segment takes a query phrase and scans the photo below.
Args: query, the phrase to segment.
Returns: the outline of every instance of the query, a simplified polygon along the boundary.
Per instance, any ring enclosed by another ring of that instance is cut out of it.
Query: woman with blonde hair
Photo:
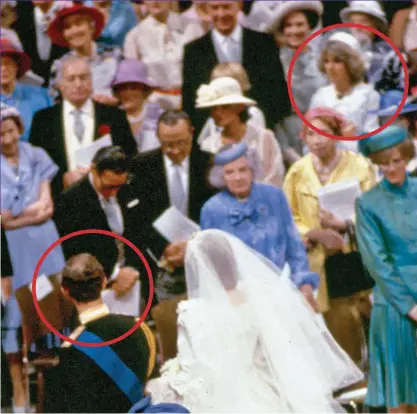
[[[379,108],[380,97],[373,86],[364,82],[367,62],[363,56],[359,42],[352,34],[341,32],[337,32],[330,36],[322,51],[319,62],[320,71],[328,77],[330,85],[319,88],[311,99],[310,108],[325,106],[332,108],[344,116],[351,123],[345,127],[350,129],[350,136],[359,135],[376,130],[379,126],[378,117],[376,112]],[[357,141],[351,141],[341,143],[346,148],[357,151]]]
[[[216,154],[224,145],[245,142],[249,148],[255,148],[260,158],[264,172],[261,181],[279,187],[283,184],[284,168],[281,150],[277,141],[272,131],[258,127],[249,122],[248,107],[256,105],[255,101],[244,96],[239,82],[230,77],[222,77],[214,80],[208,85],[202,85],[197,92],[196,108],[210,108],[212,118],[221,131],[215,133],[205,139],[201,144],[201,150]]]
[[[241,64],[237,62],[227,62],[218,64],[213,70],[211,74],[211,80],[223,77],[229,77],[234,79],[239,82],[240,85],[244,94],[248,93],[252,87],[249,80],[247,73]],[[253,105],[248,108],[249,120],[247,121],[254,125],[266,129],[266,124],[265,117],[262,111],[257,106]],[[198,143],[201,145],[204,140],[210,136],[221,130],[221,128],[217,127],[214,120],[211,116],[206,122],[198,138]]]
[[[311,270],[320,274],[321,279],[317,298],[319,309],[323,314],[329,329],[340,344],[357,363],[362,359],[360,341],[363,332],[360,317],[362,308],[369,309],[368,292],[362,292],[343,298],[330,298],[327,285],[326,260],[337,253],[348,253],[351,249],[349,244],[345,242],[344,236],[349,234],[353,226],[354,216],[349,220],[344,220],[323,209],[319,200],[319,193],[333,184],[343,184],[354,179],[361,191],[368,191],[375,183],[375,175],[371,164],[361,155],[349,150],[339,148],[336,140],[327,138],[304,126],[302,136],[310,153],[291,166],[285,179],[283,189],[286,194],[299,232],[303,238],[308,250]],[[317,128],[327,133],[340,136],[347,121],[340,114],[328,107],[320,107],[310,110],[305,117]]]

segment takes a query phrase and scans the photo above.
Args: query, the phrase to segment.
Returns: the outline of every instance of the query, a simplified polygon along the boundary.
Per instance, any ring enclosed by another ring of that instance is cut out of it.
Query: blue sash
[[[80,346],[74,344],[73,346],[93,360],[114,382],[123,393],[125,394],[132,404],[138,402],[143,396],[143,385],[136,375],[119,357],[112,349],[110,346],[92,347]],[[105,342],[102,339],[93,333],[88,331],[83,331],[76,340],[84,342],[97,343]]]

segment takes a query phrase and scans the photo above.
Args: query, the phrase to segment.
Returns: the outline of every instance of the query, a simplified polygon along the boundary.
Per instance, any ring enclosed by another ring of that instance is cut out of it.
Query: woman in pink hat
[[[349,150],[339,148],[336,140],[327,138],[304,126],[302,136],[305,144],[310,152],[293,165],[289,170],[285,179],[283,189],[287,196],[298,230],[303,238],[309,252],[310,269],[321,275],[321,280],[317,298],[319,309],[323,314],[329,329],[335,338],[356,363],[361,361],[361,345],[359,339],[362,334],[362,327],[357,318],[360,309],[359,305],[363,302],[369,306],[368,293],[360,292],[355,296],[344,299],[330,299],[327,289],[327,282],[325,270],[325,262],[327,257],[341,251],[349,252],[349,244],[345,243],[344,238],[351,226],[346,219],[340,218],[321,208],[318,195],[327,185],[340,184],[350,180],[356,180],[362,191],[368,191],[375,183],[374,171],[370,163],[361,155]],[[316,128],[330,134],[341,136],[346,125],[346,119],[335,111],[327,107],[317,107],[307,112],[306,117]]]
[[[48,34],[54,44],[62,47],[66,47],[70,49],[68,53],[54,62],[51,69],[50,92],[52,95],[57,96],[57,81],[56,77],[63,60],[68,56],[77,56],[84,57],[89,63],[91,67],[93,78],[93,87],[95,100],[106,104],[116,104],[111,91],[108,86],[116,74],[117,66],[122,57],[121,49],[113,46],[96,43],[95,40],[98,39],[104,28],[105,22],[104,15],[96,8],[75,4],[75,5],[61,9],[55,16],[48,29]]]
[[[157,124],[159,117],[164,110],[157,104],[149,102],[149,97],[157,86],[154,82],[149,79],[148,72],[145,64],[139,60],[133,59],[125,59],[119,65],[116,74],[116,76],[111,85],[114,95],[120,103],[121,108],[125,111],[134,137],[137,143],[139,152],[146,152],[160,147],[160,143],[156,134]]]

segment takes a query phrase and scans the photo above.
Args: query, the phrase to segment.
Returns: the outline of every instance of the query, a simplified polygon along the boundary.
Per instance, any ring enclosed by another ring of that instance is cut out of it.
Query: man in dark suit
[[[178,242],[170,243],[152,227],[152,223],[169,207],[174,206],[193,221],[199,224],[200,216],[200,211],[203,205],[214,193],[207,180],[208,169],[210,164],[210,155],[192,148],[193,134],[194,130],[187,113],[175,110],[165,111],[159,119],[157,132],[161,143],[161,149],[140,155],[134,170],[139,186],[138,190],[140,198],[150,204],[148,218],[149,222],[148,237],[148,253],[153,259],[155,280],[155,292],[160,301],[186,293],[184,270],[184,258],[186,242]],[[160,266],[155,266],[157,261]]]
[[[141,250],[145,238],[144,227],[141,223],[146,222],[145,217],[146,209],[143,201],[139,199],[134,184],[128,184],[131,162],[123,151],[118,147],[106,147],[99,150],[93,159],[91,171],[88,175],[61,194],[57,204],[54,219],[61,237],[76,231],[88,229],[96,229],[110,231],[124,236]],[[144,284],[149,284],[145,268],[136,253],[128,246],[112,237],[98,234],[89,234],[75,237],[63,242],[62,246],[66,259],[80,253],[89,253],[95,256],[103,266],[108,280],[116,294],[122,296],[133,288],[140,274]]]
[[[204,36],[190,43],[185,46],[183,70],[183,109],[190,115],[198,135],[208,116],[207,111],[195,110],[196,92],[201,85],[209,83],[211,72],[217,64],[227,62],[239,62],[246,70],[252,87],[250,94],[253,99],[257,101],[259,106],[263,111],[269,128],[274,128],[276,124],[291,112],[291,104],[289,100],[286,81],[279,55],[279,51],[272,36],[247,29],[238,24],[238,14],[240,10],[240,1],[211,1],[207,3],[208,11],[212,19],[214,28]]]
[[[76,57],[70,57],[63,62],[59,79],[59,84],[63,99],[62,103],[38,112],[34,116],[29,139],[30,144],[44,148],[60,169],[59,172],[51,183],[53,199],[56,200],[61,191],[83,178],[89,172],[89,165],[80,165],[76,155],[78,150],[91,144],[102,135],[111,134],[113,144],[121,147],[129,156],[137,154],[137,145],[131,133],[130,127],[124,112],[118,108],[97,103],[91,99],[92,91],[92,79],[90,66],[84,59]]]
[[[147,325],[142,323],[139,328],[123,340],[111,345],[98,347],[91,347],[74,345],[65,341],[61,347],[59,367],[49,375],[55,377],[55,381],[50,380],[46,389],[46,412],[66,412],[70,413],[83,412],[89,413],[118,412],[127,412],[134,404],[142,399],[146,382],[154,370],[156,355],[156,344],[154,336]],[[101,292],[106,282],[103,266],[90,254],[85,253],[73,257],[68,261],[62,273],[62,294],[76,306],[81,324],[74,331],[69,338],[82,342],[101,343],[115,339],[129,331],[138,321],[133,317],[111,314],[101,299]]]
[[[32,61],[32,71],[44,79],[43,87],[48,85],[50,74],[50,69],[54,60],[58,59],[68,52],[68,49],[60,47],[52,43],[47,34],[46,30],[54,14],[54,11],[57,7],[52,0],[36,0],[32,1],[21,1],[17,2],[17,9],[18,19],[15,24],[15,28],[25,51],[30,57]]]

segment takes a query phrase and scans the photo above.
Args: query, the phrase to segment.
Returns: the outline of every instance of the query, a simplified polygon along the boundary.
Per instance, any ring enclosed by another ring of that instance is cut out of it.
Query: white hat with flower
[[[197,92],[196,108],[206,108],[223,105],[242,104],[248,106],[256,105],[257,102],[244,96],[241,86],[237,80],[229,77],[221,77],[214,80],[209,84],[205,84],[201,85]]]

